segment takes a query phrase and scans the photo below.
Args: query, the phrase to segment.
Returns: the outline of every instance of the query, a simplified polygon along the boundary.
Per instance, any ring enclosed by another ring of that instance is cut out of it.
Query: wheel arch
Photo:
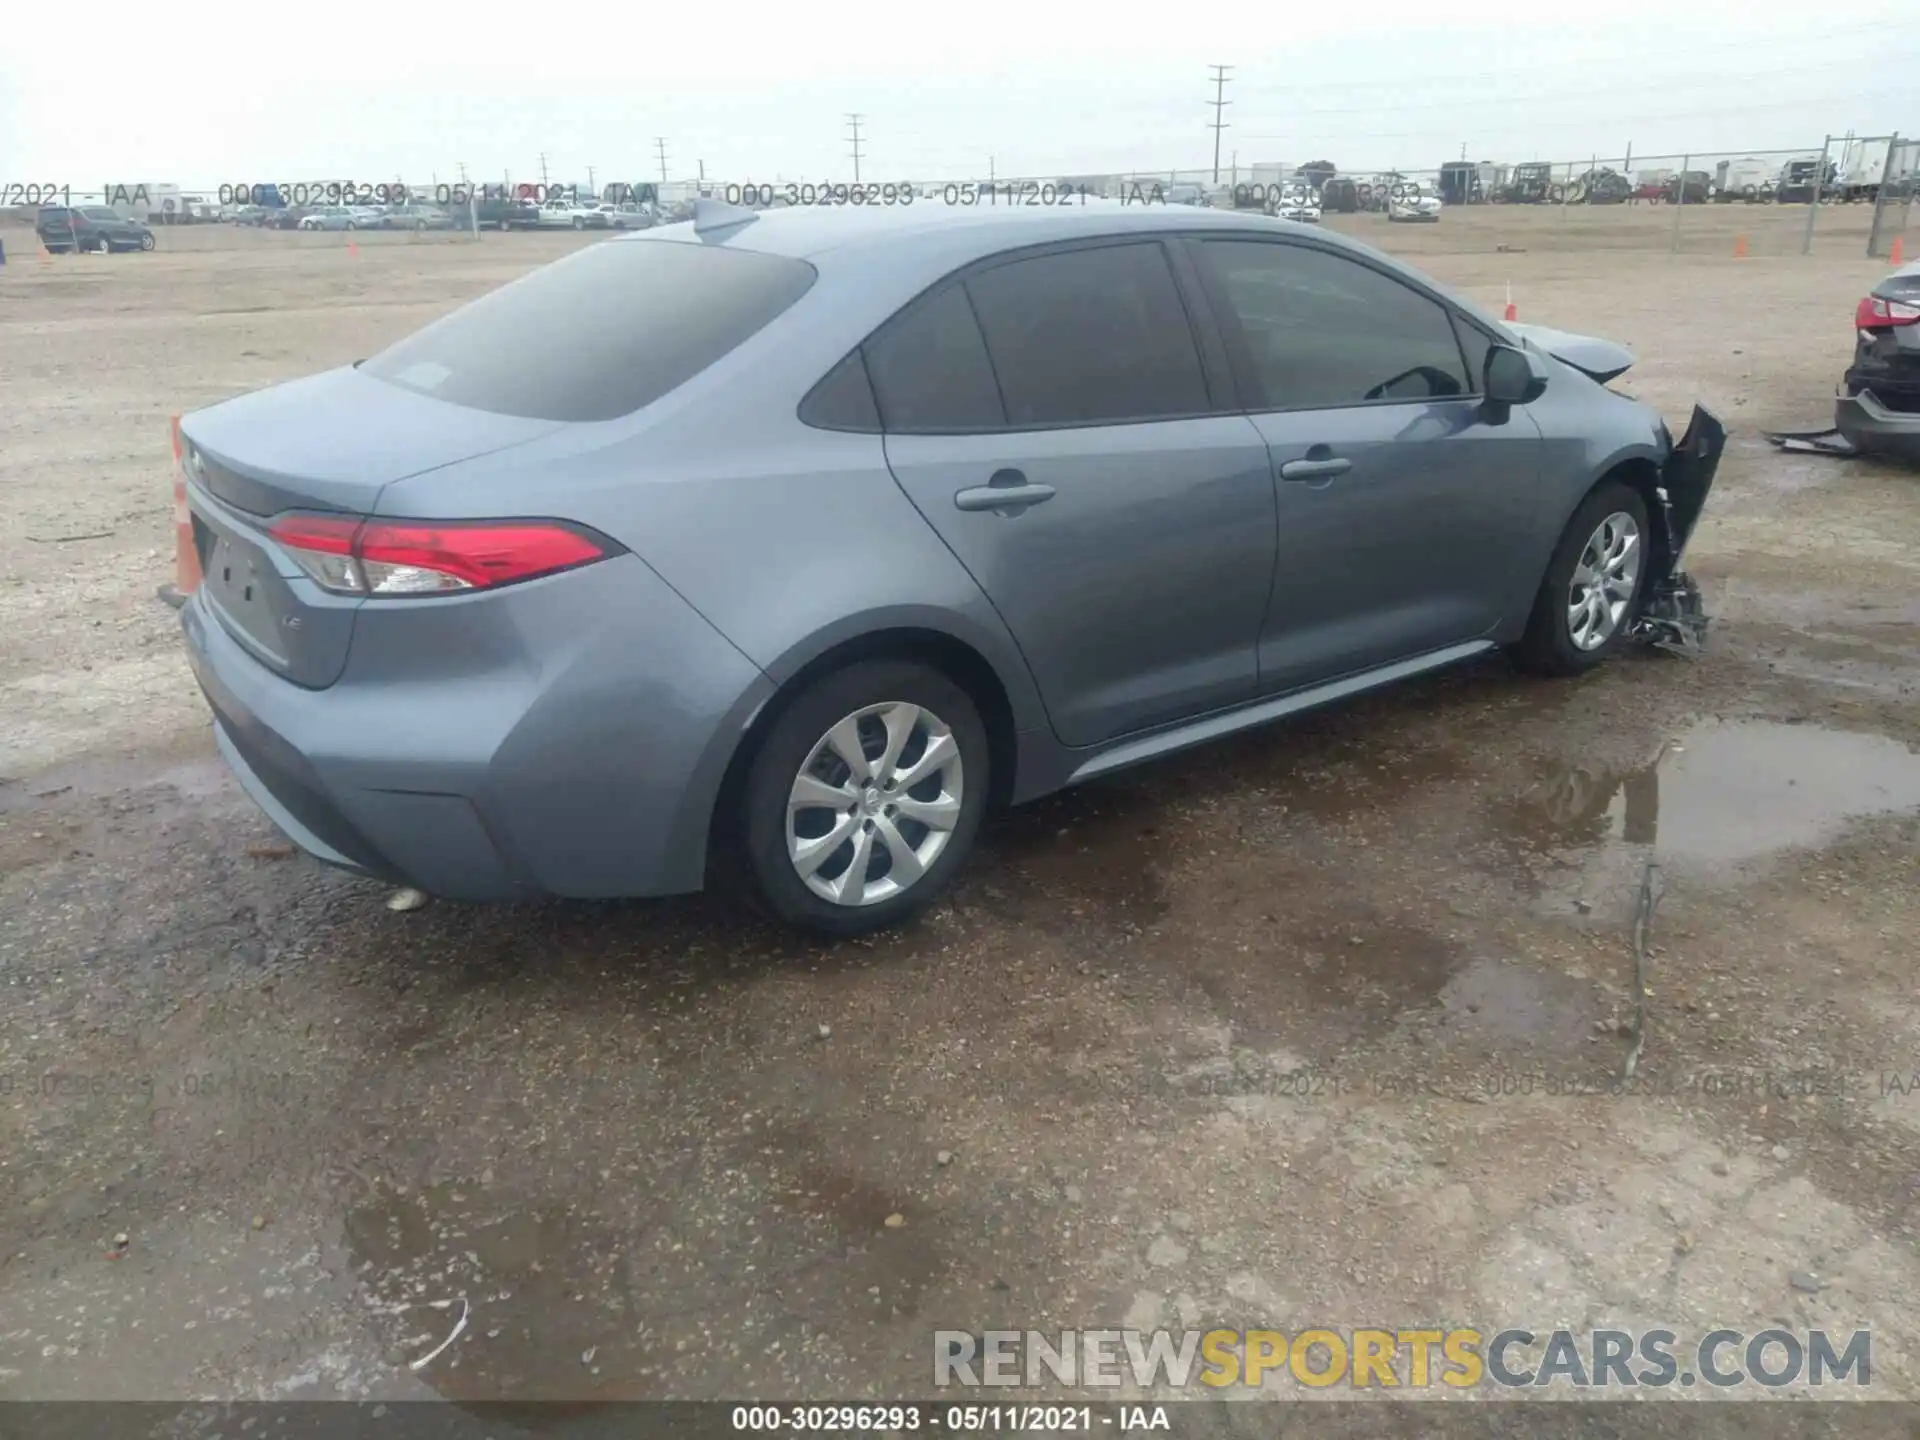
[[[765,735],[800,694],[817,678],[854,664],[879,659],[897,659],[932,666],[964,689],[979,711],[989,739],[989,805],[999,809],[1015,795],[1022,725],[1017,695],[998,668],[979,647],[950,630],[921,623],[895,623],[807,646],[786,656],[766,673],[775,686],[739,732],[715,794],[708,823],[710,873],[715,849],[736,843],[733,820],[747,775]]]

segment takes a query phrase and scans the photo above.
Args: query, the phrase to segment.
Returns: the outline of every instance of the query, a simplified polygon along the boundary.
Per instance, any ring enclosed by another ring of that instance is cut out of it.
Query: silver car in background
[[[363,362],[233,399],[183,418],[188,505],[205,582],[182,611],[188,654],[213,708],[217,743],[245,788],[291,838],[324,861],[461,900],[665,895],[730,878],[787,923],[843,936],[907,920],[952,882],[989,807],[1023,800],[1503,647],[1526,669],[1573,676],[1611,657],[1679,592],[1679,559],[1725,438],[1704,411],[1678,446],[1654,411],[1604,386],[1632,357],[1598,340],[1512,330],[1404,266],[1346,239],[1230,210],[1112,204],[1008,210],[797,208],[756,213],[704,201],[692,221],[592,244],[447,316]]]

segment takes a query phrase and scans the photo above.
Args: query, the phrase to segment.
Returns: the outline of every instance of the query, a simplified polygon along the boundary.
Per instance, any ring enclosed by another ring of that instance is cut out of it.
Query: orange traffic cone
[[[1897,268],[1904,265],[1904,235],[1896,235],[1893,240],[1890,255],[1891,264]]]
[[[172,479],[173,513],[176,536],[176,577],[174,582],[160,587],[159,597],[176,608],[180,608],[201,583],[203,577],[194,543],[191,516],[186,499],[183,449],[178,414],[170,421],[173,456],[173,475]]]
[[[1736,237],[1733,250],[1733,255],[1735,259],[1746,258],[1748,254],[1748,240],[1746,235],[1742,234]]]
[[[350,239],[347,244],[347,251],[350,257],[355,257],[359,254],[357,244]]]
[[[1510,283],[1507,288],[1505,309],[1503,319],[1510,322],[1517,320],[1517,308],[1513,301]]]

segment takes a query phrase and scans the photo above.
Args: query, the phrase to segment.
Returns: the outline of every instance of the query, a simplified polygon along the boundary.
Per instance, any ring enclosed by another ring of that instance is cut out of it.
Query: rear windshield
[[[798,300],[816,279],[812,266],[796,259],[691,243],[617,240],[595,244],[491,293],[364,362],[361,373],[449,403],[518,417],[567,422],[605,421],[630,413],[672,391],[759,331]]]

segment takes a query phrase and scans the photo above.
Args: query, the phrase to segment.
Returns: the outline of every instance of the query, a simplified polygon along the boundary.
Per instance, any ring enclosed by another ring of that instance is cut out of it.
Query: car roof
[[[938,197],[898,206],[787,206],[756,212],[750,223],[698,232],[694,222],[682,222],[631,235],[613,243],[656,243],[691,240],[814,261],[837,252],[868,255],[881,250],[904,262],[920,251],[950,262],[958,251],[981,259],[1006,250],[1061,241],[1215,230],[1296,235],[1313,232],[1321,242],[1372,254],[1367,246],[1257,213],[1134,200],[1088,200],[1065,205],[988,204],[950,205]]]

